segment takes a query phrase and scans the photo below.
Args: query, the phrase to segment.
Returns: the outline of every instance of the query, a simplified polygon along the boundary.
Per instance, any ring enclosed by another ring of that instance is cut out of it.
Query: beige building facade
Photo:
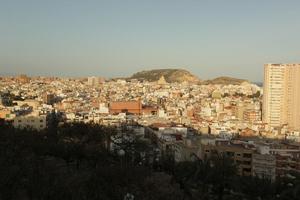
[[[13,122],[13,126],[16,128],[22,129],[26,128],[38,130],[42,130],[46,128],[47,126],[47,119],[46,115],[36,115],[38,116],[31,115],[27,115],[25,116],[18,116],[14,118]]]
[[[300,130],[300,64],[266,64],[264,67],[264,88],[263,111],[263,121],[267,123],[272,127],[279,127],[285,124],[292,130]]]

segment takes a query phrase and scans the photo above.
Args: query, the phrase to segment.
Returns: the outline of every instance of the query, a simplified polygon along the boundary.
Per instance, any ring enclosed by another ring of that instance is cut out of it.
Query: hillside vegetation
[[[244,82],[248,82],[247,80],[235,78],[229,77],[217,77],[217,78],[209,80],[206,80],[201,83],[204,84],[215,84],[228,85],[232,84],[230,85],[238,85]]]
[[[154,70],[150,70],[138,72],[132,75],[130,78],[131,79],[146,80],[151,82],[159,80],[161,76],[164,76],[165,80],[169,83],[178,82],[180,83],[185,82],[196,83],[200,81],[200,79],[186,70],[182,69],[156,69]]]

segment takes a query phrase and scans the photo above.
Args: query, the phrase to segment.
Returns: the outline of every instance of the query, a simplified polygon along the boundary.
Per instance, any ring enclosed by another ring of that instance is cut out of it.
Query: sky
[[[160,68],[181,68],[189,70],[201,79],[208,79],[220,76],[229,76],[247,79],[253,81],[263,81],[263,64],[268,63],[300,63],[300,1],[296,0],[163,0],[38,0],[0,0],[0,75],[17,75],[22,73],[33,76],[39,75],[46,76],[88,76],[121,77],[128,76],[137,71]]]

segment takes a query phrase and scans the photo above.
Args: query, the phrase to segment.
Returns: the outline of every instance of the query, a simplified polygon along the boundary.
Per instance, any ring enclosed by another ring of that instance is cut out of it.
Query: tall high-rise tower
[[[300,130],[300,64],[266,64],[264,67],[264,87],[263,110],[263,121],[267,123],[272,127],[279,127],[285,124],[287,124],[290,129],[295,130]]]
[[[99,86],[100,84],[103,80],[99,77],[91,76],[93,77],[88,77],[88,79],[87,84],[91,86]]]

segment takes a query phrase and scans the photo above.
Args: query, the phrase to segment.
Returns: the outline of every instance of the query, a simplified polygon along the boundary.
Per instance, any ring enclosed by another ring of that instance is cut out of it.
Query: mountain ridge
[[[161,69],[145,70],[134,73],[133,75],[128,78],[125,79],[129,80],[134,79],[141,80],[145,80],[150,82],[154,82],[159,80],[163,75],[165,79],[168,83],[180,82],[179,83],[185,82],[197,84],[205,84],[203,85],[212,84],[218,84],[227,85],[231,84],[234,85],[238,85],[244,82],[249,82],[248,80],[230,77],[228,76],[223,76],[217,77],[213,79],[203,80],[199,79],[198,77],[187,70],[186,69],[178,68],[173,68],[169,69]]]
[[[216,78],[203,81],[202,84],[214,84],[229,85],[229,84],[234,85],[239,85],[243,83],[244,82],[249,82],[248,80],[236,78],[225,76],[221,76]]]
[[[180,83],[185,82],[196,83],[200,82],[200,79],[199,78],[188,71],[184,69],[154,69],[152,70],[144,70],[133,74],[129,79],[147,80],[148,81],[152,82],[157,81],[163,76],[168,83],[178,82]]]

